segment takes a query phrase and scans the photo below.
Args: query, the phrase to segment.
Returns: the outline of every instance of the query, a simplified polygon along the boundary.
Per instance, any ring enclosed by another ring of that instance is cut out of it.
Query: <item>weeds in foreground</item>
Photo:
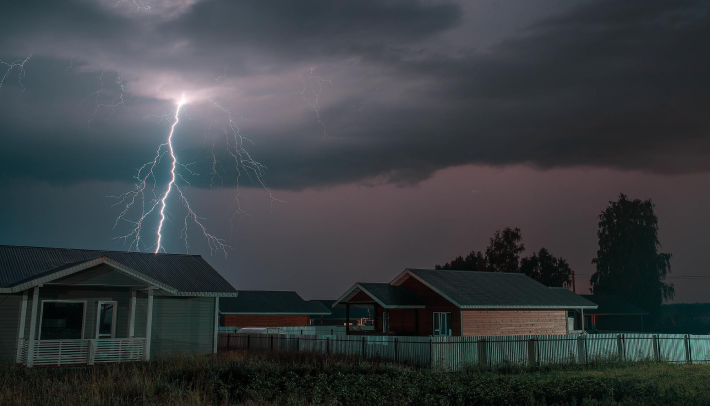
[[[157,359],[149,363],[115,364],[106,366],[66,368],[27,368],[11,365],[0,365],[0,405],[148,405],[224,405],[228,404],[331,405],[359,404],[366,405],[392,404],[397,405],[573,405],[577,406],[622,405],[710,405],[710,366],[649,363],[611,363],[587,366],[568,365],[542,368],[533,371],[512,365],[492,371],[474,369],[452,373],[439,370],[423,369],[389,362],[342,356],[326,356],[310,353],[249,353],[233,351],[214,357],[188,355]]]

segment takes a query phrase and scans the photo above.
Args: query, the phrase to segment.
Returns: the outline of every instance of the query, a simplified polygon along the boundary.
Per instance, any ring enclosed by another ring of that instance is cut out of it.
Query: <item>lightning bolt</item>
[[[110,99],[108,103],[100,102],[99,99],[102,93],[110,92],[110,90],[105,88],[104,77],[105,72],[103,70],[99,76],[100,88],[84,98],[79,105],[79,108],[83,106],[85,102],[93,97],[95,106],[92,117],[87,122],[87,128],[90,128],[92,123],[96,118],[97,114],[102,107],[109,111],[107,118],[110,118],[117,107],[122,106],[127,107],[124,100],[124,94],[125,90],[123,82],[121,78],[120,72],[116,72],[116,80],[115,82],[119,89],[118,96]]]
[[[22,79],[27,75],[24,68],[25,64],[29,61],[32,56],[32,53],[23,60],[16,60],[12,62],[8,62],[0,61],[0,65],[5,66],[6,70],[4,74],[0,80],[0,91],[6,79],[15,68],[19,69],[18,79],[18,83],[22,88],[22,90],[18,96],[18,97],[24,93],[25,87],[22,83]]]
[[[134,5],[136,6],[137,11],[139,11],[142,9],[149,10],[152,8],[149,6],[144,5],[142,1],[130,0],[119,0],[114,6],[114,8],[118,7],[121,4],[126,2],[130,2]]]
[[[133,249],[140,251],[141,245],[141,234],[145,219],[158,209],[159,215],[159,222],[156,235],[157,241],[154,247],[154,252],[157,253],[166,251],[162,243],[163,239],[163,227],[167,217],[166,205],[173,189],[186,210],[181,237],[184,241],[186,251],[189,251],[188,236],[188,226],[190,221],[195,223],[206,239],[212,253],[220,251],[226,256],[229,247],[224,240],[210,234],[201,219],[194,211],[177,180],[181,180],[189,186],[189,182],[178,172],[178,168],[183,168],[192,175],[198,175],[190,169],[190,164],[184,164],[180,162],[173,146],[173,139],[176,128],[180,120],[180,110],[186,103],[184,93],[177,104],[166,142],[160,145],[157,149],[153,160],[138,168],[136,178],[137,182],[133,190],[118,196],[113,196],[117,201],[113,206],[125,204],[124,210],[119,214],[114,225],[114,229],[121,220],[131,223],[133,227],[128,233],[116,238],[129,244],[129,251]],[[160,164],[162,157],[167,154],[170,158],[170,180],[164,193],[159,199],[156,195],[155,190],[156,181],[155,174],[155,169]],[[133,206],[140,203],[141,215],[137,221],[128,220],[127,214]],[[148,193],[153,196],[146,204],[146,197]],[[161,121],[166,117],[161,116]]]
[[[320,95],[323,90],[323,84],[326,83],[332,86],[332,81],[313,74],[315,67],[311,67],[307,81],[302,77],[300,78],[303,83],[303,88],[301,94],[302,98],[310,107],[314,109],[318,123],[322,126],[324,138],[330,137],[327,133],[325,125],[321,119],[320,114],[320,108],[319,99]],[[312,103],[306,96],[307,87],[311,89],[310,90],[313,95],[314,100]]]

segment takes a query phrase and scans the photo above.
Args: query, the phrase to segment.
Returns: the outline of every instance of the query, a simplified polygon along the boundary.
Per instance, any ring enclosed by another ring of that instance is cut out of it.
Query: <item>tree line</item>
[[[658,237],[658,219],[654,212],[654,205],[651,200],[631,200],[621,193],[617,201],[609,201],[610,205],[599,215],[597,256],[591,261],[597,268],[591,279],[591,293],[614,295],[648,311],[657,310],[665,300],[672,299],[675,293],[673,284],[663,282],[671,271],[670,264],[671,254],[659,252],[660,244]],[[520,228],[507,228],[494,232],[485,251],[473,251],[464,257],[459,256],[443,265],[436,265],[435,269],[498,272],[522,273],[550,287],[570,287],[572,283],[572,270],[565,259],[555,256],[544,247],[527,257],[520,258],[525,249]]]

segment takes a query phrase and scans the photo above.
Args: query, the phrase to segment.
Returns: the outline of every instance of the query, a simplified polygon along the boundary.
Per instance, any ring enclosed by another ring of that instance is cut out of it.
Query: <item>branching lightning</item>
[[[325,125],[321,119],[320,114],[320,109],[319,98],[323,88],[323,84],[326,83],[332,86],[332,81],[313,74],[315,68],[311,67],[307,80],[302,77],[300,78],[303,83],[303,88],[301,94],[303,99],[309,106],[315,110],[317,120],[323,129],[324,137],[329,137],[326,131]],[[309,88],[314,98],[312,103],[306,96],[306,92]]]
[[[99,109],[105,108],[109,111],[108,118],[110,118],[116,108],[120,106],[126,106],[124,100],[124,91],[125,91],[123,82],[121,78],[120,72],[116,72],[116,83],[120,90],[118,96],[110,99],[108,103],[100,102],[99,98],[102,94],[108,92],[108,91],[105,87],[104,79],[103,78],[105,73],[103,70],[99,76],[100,88],[87,96],[82,100],[79,106],[82,107],[86,101],[93,97],[95,105],[94,111],[92,117],[87,122],[87,128],[90,128],[92,123],[96,118]]]
[[[149,6],[144,5],[142,1],[140,0],[119,0],[114,6],[114,8],[118,7],[120,4],[124,3],[129,2],[136,6],[137,11],[139,11],[142,9],[149,10],[152,8]]]
[[[24,68],[26,63],[29,61],[32,56],[32,53],[23,60],[16,60],[12,62],[8,63],[9,62],[0,61],[0,65],[5,66],[6,70],[4,74],[0,80],[0,91],[6,79],[16,67],[19,71],[17,84],[22,87],[22,90],[18,96],[18,97],[23,94],[25,90],[25,86],[23,85],[22,80],[25,77],[26,73]]]
[[[114,197],[116,201],[115,206],[123,206],[123,210],[117,218],[114,227],[118,226],[119,222],[126,222],[132,225],[128,233],[117,238],[129,246],[129,250],[140,250],[146,248],[156,253],[165,252],[164,241],[164,224],[171,218],[167,208],[172,196],[176,195],[186,211],[180,236],[184,241],[185,249],[189,251],[188,236],[188,225],[194,223],[205,238],[212,253],[221,252],[227,255],[227,249],[231,248],[226,241],[208,232],[202,218],[196,214],[183,190],[181,185],[190,185],[188,177],[200,176],[191,169],[191,164],[182,164],[173,144],[176,129],[180,121],[181,109],[187,103],[183,94],[173,115],[152,116],[171,123],[166,142],[159,145],[152,160],[137,169],[134,188],[130,191]],[[209,109],[210,120],[206,135],[210,135],[216,124],[213,115],[213,111],[225,113],[227,125],[219,131],[219,138],[224,140],[226,155],[233,163],[236,176],[236,194],[233,204],[234,211],[230,220],[232,227],[234,218],[238,215],[253,220],[250,215],[243,210],[239,198],[239,181],[243,174],[266,190],[271,200],[271,205],[275,201],[284,202],[275,197],[263,180],[265,166],[255,160],[245,148],[245,144],[253,142],[242,135],[232,112],[222,106],[214,100],[210,100]],[[166,188],[162,193],[156,192],[156,172],[163,158],[168,158],[170,166],[169,177]],[[227,176],[222,161],[215,152],[216,141],[212,143],[212,170],[210,181],[211,187],[217,177],[224,185],[224,180]],[[159,220],[156,235],[156,244],[143,244],[143,230],[147,220],[152,215],[157,216]],[[129,211],[140,210],[138,220],[128,219]]]

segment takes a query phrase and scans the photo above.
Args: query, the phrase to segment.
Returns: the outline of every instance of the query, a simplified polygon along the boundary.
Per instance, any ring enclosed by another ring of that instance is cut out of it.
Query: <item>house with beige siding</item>
[[[428,336],[496,336],[519,335],[563,335],[569,333],[568,314],[582,314],[585,309],[596,309],[597,305],[565,288],[549,288],[522,274],[486,272],[412,269],[406,269],[388,283],[356,283],[334,303],[333,307],[345,307],[347,316],[353,307],[371,307],[375,318],[375,334],[387,334]]]
[[[211,354],[217,351],[219,297],[237,297],[237,291],[200,256],[12,246],[0,246],[0,362],[15,362],[27,365],[60,365],[149,360],[154,356],[180,353]]]

